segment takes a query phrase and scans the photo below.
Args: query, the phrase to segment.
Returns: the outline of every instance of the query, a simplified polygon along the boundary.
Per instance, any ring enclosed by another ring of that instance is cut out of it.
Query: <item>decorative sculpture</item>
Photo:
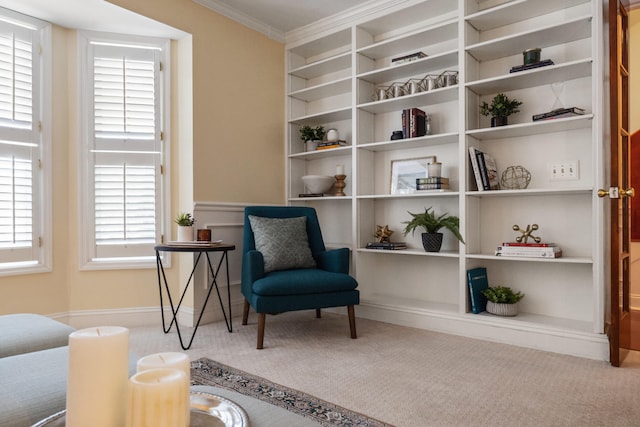
[[[376,228],[375,237],[376,241],[380,243],[386,242],[390,242],[390,236],[394,233],[393,231],[389,229],[388,224],[383,227],[379,225],[376,225],[377,230]]]
[[[541,243],[541,238],[536,236],[532,236],[532,232],[538,230],[539,227],[537,224],[527,225],[526,230],[521,229],[518,225],[513,225],[513,231],[519,231],[523,234],[515,238],[516,242],[521,243],[527,243],[528,239],[531,238],[537,243]]]

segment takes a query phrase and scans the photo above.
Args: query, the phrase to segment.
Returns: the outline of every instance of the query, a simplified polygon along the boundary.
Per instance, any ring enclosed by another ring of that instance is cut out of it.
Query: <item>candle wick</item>
[[[96,329],[97,335],[100,336],[101,336],[100,329]]]
[[[162,363],[166,363],[165,360],[162,355],[159,355],[159,357],[162,362]]]

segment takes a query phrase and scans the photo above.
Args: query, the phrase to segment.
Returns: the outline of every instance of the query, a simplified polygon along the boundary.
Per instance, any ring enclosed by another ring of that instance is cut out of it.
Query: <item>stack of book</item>
[[[585,110],[581,108],[577,107],[570,107],[568,108],[561,108],[557,109],[544,113],[533,115],[532,118],[533,121],[548,120],[569,117],[585,114]]]
[[[500,189],[498,173],[496,162],[492,156],[474,147],[469,147],[469,151],[470,159],[478,191],[498,190]]]
[[[417,53],[413,53],[399,57],[394,58],[391,60],[391,64],[394,65],[398,65],[428,57],[425,53],[421,52],[415,52]]]
[[[403,138],[411,138],[423,136],[427,135],[427,128],[426,124],[427,118],[426,112],[418,108],[412,108],[402,110],[402,124]]]
[[[328,141],[318,142],[316,150],[322,150],[336,148],[342,146],[346,146],[347,144],[345,140],[339,140],[335,141]]]
[[[527,70],[546,66],[553,65],[555,65],[553,61],[549,59],[545,60],[533,63],[524,65],[515,66],[510,69],[510,73],[513,73]]]
[[[429,190],[427,191],[438,190],[449,190],[449,178],[443,177],[426,177],[424,178],[416,178],[416,190],[420,191]]]
[[[366,246],[367,249],[390,250],[398,250],[407,249],[406,242],[369,242]]]
[[[529,243],[507,242],[503,242],[501,246],[498,246],[495,254],[498,256],[507,257],[519,257],[542,258],[560,258],[562,255],[562,250],[556,243]]]

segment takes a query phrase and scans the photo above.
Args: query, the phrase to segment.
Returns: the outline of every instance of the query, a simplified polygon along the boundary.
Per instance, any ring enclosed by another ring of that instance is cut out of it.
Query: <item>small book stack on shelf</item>
[[[327,141],[319,142],[317,145],[316,150],[322,150],[335,148],[348,145],[346,141],[347,140],[338,140],[334,141]]]
[[[416,178],[416,190],[420,191],[449,190],[449,178],[443,177],[426,177],[424,178]]]
[[[366,249],[391,250],[398,250],[407,249],[406,242],[370,242],[366,244]]]
[[[417,52],[394,58],[392,58],[391,63],[393,65],[399,65],[418,60],[427,57],[426,53],[420,52]]]
[[[585,114],[585,110],[581,108],[577,107],[571,107],[567,108],[561,108],[550,111],[545,113],[537,114],[532,116],[532,120],[535,121],[547,120],[583,115]]]
[[[542,258],[560,258],[562,255],[562,250],[556,243],[529,243],[507,242],[503,242],[501,246],[498,246],[495,255],[505,257],[519,257]]]
[[[495,159],[489,154],[474,147],[469,147],[469,151],[470,159],[478,191],[498,190],[500,189],[498,172]]]
[[[426,112],[418,108],[412,108],[402,110],[402,126],[403,138],[410,138],[419,137],[427,135],[427,116]]]
[[[510,73],[513,73],[541,67],[552,65],[554,65],[553,61],[549,59],[545,60],[544,60],[529,64],[515,66],[510,69]]]

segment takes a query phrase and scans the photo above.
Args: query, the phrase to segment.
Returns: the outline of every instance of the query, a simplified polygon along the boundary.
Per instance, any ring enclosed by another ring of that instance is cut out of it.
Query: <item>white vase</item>
[[[177,241],[182,242],[187,242],[194,241],[194,231],[192,226],[178,226],[177,239]]]
[[[314,151],[317,149],[318,141],[314,140],[310,140],[305,143],[306,147],[306,151]]]
[[[487,301],[486,311],[492,314],[500,316],[516,316],[518,313],[518,303],[511,304],[499,303],[494,303],[491,301]]]

